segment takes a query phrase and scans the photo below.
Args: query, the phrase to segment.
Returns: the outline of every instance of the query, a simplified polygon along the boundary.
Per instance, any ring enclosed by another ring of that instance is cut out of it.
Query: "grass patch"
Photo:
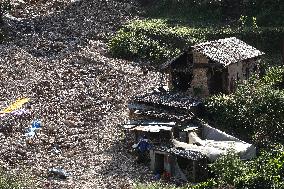
[[[140,183],[136,184],[134,188],[137,189],[212,189],[217,187],[217,182],[216,182],[212,179],[208,179],[208,181],[202,182],[197,184],[193,184],[189,183],[184,185],[185,186],[176,186],[173,184],[169,184],[160,182],[156,182],[145,184]]]

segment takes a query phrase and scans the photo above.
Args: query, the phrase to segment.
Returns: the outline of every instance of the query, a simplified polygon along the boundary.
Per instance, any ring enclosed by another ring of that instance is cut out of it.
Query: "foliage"
[[[147,15],[153,18],[164,18],[180,22],[180,21],[185,23],[196,24],[202,22],[202,25],[206,25],[218,22],[221,18],[221,13],[222,11],[220,6],[219,1],[210,1],[213,3],[208,3],[205,1],[182,0],[164,0],[160,1],[158,0],[153,2],[148,8]]]
[[[0,170],[0,188],[3,189],[20,189],[24,186],[22,184],[15,175],[12,175],[8,173],[3,171],[4,170]]]
[[[243,189],[247,188],[252,189],[263,189],[284,188],[284,179],[283,175],[284,165],[284,149],[282,145],[276,146],[274,150],[267,151],[263,151],[259,157],[254,160],[245,162],[246,161],[241,161],[237,155],[231,152],[226,155],[221,157],[215,161],[211,167],[216,176],[216,181],[221,188],[227,185],[231,185],[238,189]]]
[[[239,84],[237,91],[233,94],[227,95],[216,95],[208,99],[206,103],[207,110],[211,113],[211,118],[216,122],[216,126],[232,134],[236,135],[245,140],[251,140],[260,145],[269,142],[279,142],[284,143],[284,99],[284,90],[281,90],[276,87],[282,79],[282,75],[284,72],[284,67],[274,67],[269,70],[266,76],[261,79],[254,77],[250,79],[247,83]]]
[[[266,52],[270,50],[274,53],[275,49],[280,50],[281,45],[279,42],[284,34],[284,28],[264,28],[253,26],[253,28],[249,27],[241,27],[237,28],[231,27],[211,27],[197,28],[186,26],[181,26],[177,24],[171,24],[168,20],[158,19],[144,19],[140,20],[135,20],[123,26],[109,42],[109,47],[110,51],[114,56],[122,58],[135,59],[136,58],[157,63],[163,63],[177,55],[181,51],[199,42],[203,42],[207,40],[211,40],[233,36],[237,37]]]
[[[212,189],[217,187],[217,183],[214,179],[210,179],[204,182],[199,183],[195,185],[189,187],[189,186],[185,188],[196,189]]]
[[[10,10],[11,8],[10,0],[1,0],[0,3],[0,23],[2,23],[2,18],[5,12]]]
[[[233,20],[237,21],[241,17],[246,18],[248,22],[246,23],[251,24],[254,19],[258,22],[259,26],[283,26],[284,24],[283,13],[284,9],[284,5],[283,1],[279,0],[248,0],[244,1],[238,0],[174,0],[153,0],[152,4],[148,4],[148,9],[147,14],[155,18],[159,17],[159,18],[163,17],[164,18],[177,20],[189,23],[195,22],[200,22],[203,24],[207,22],[207,24],[217,23],[223,21]]]
[[[160,188],[167,189],[177,189],[179,188],[172,185],[167,184],[158,182],[154,182],[152,183],[146,184],[142,184],[140,183],[136,184],[134,188],[137,189],[162,189]]]
[[[234,152],[230,152],[225,156],[223,156],[217,159],[211,167],[211,168],[213,171],[217,176],[219,185],[234,185],[234,182],[235,184],[237,178],[245,171],[244,163],[241,161],[237,154],[233,153]]]
[[[132,31],[128,31],[120,30],[115,37],[113,37],[109,43],[109,46],[110,50],[114,56],[124,58],[132,59],[139,58],[143,60],[151,60],[151,61],[156,63],[160,63],[167,60],[168,59],[177,55],[180,51],[177,49],[173,49],[168,45],[158,40],[152,39],[146,35],[142,33],[137,33]]]

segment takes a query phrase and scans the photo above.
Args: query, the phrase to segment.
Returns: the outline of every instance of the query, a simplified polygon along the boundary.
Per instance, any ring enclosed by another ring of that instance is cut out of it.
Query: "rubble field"
[[[160,74],[152,71],[145,73],[138,63],[112,58],[107,51],[107,40],[117,29],[121,24],[135,17],[139,11],[135,2],[114,0],[14,0],[13,5],[13,10],[4,17],[5,29],[8,33],[8,39],[0,45],[0,108],[3,109],[19,98],[30,98],[29,102],[23,106],[29,109],[30,113],[26,115],[5,115],[0,117],[1,127],[0,138],[1,142],[0,159],[2,167],[19,175],[24,175],[31,183],[30,188],[132,188],[134,182],[147,181],[151,178],[148,168],[136,164],[134,158],[126,152],[123,143],[123,133],[118,125],[126,121],[128,117],[127,102],[130,97],[149,90],[160,82]],[[25,135],[26,129],[30,127],[34,120],[40,120],[42,124],[36,135],[29,141]],[[54,168],[63,168],[69,175],[66,180],[49,177],[48,170]]]

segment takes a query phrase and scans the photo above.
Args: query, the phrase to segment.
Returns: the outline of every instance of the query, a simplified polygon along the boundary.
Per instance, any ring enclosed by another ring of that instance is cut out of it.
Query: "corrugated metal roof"
[[[231,37],[231,38],[220,39],[218,40],[201,43],[194,46],[193,47],[194,50],[205,55],[209,58],[218,63],[222,64],[226,66],[230,64],[235,63],[239,61],[248,59],[256,57],[264,54],[264,53],[251,46],[240,40],[235,37]]]
[[[151,125],[147,126],[138,126],[132,129],[133,130],[148,132],[154,133],[159,132],[162,130],[167,131],[171,131],[172,129],[172,127],[163,126],[159,125]]]

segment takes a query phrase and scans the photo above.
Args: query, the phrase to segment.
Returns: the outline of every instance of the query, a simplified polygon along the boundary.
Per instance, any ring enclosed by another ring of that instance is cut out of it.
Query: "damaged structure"
[[[256,150],[254,146],[216,129],[201,121],[192,120],[192,123],[185,125],[174,122],[168,122],[141,120],[130,120],[129,123],[123,125],[123,128],[126,134],[126,140],[130,148],[132,144],[140,143],[139,142],[143,136],[147,136],[152,146],[149,152],[148,156],[150,160],[150,169],[155,174],[165,175],[168,177],[173,177],[182,181],[200,182],[205,180],[209,177],[210,173],[208,170],[208,164],[212,163],[220,156],[225,154],[229,151],[235,151],[241,158],[245,160],[253,158],[256,154]]]
[[[170,91],[162,90],[151,93],[133,97],[128,103],[129,113],[129,122],[122,125],[130,149],[134,143],[136,147],[142,137],[147,137],[151,143],[152,147],[147,154],[150,160],[149,165],[153,173],[176,178],[184,181],[199,182],[207,179],[209,175],[208,165],[213,162],[222,155],[232,150],[237,153],[244,160],[253,158],[256,154],[256,150],[253,145],[240,140],[217,129],[210,126],[199,118],[205,110],[202,103],[202,98],[217,93],[229,93],[233,91],[237,81],[245,80],[258,70],[259,56],[265,54],[234,37],[233,37],[225,39],[202,43],[194,46],[174,59],[162,65],[162,71],[167,74],[168,83]]]
[[[190,47],[189,49],[170,61],[162,65],[162,69],[168,78],[168,85],[171,90],[187,92],[196,96],[206,97],[213,94],[222,93],[230,93],[234,91],[237,83],[247,79],[256,72],[257,74],[259,70],[260,56],[264,54],[264,53],[234,37],[201,43]]]

